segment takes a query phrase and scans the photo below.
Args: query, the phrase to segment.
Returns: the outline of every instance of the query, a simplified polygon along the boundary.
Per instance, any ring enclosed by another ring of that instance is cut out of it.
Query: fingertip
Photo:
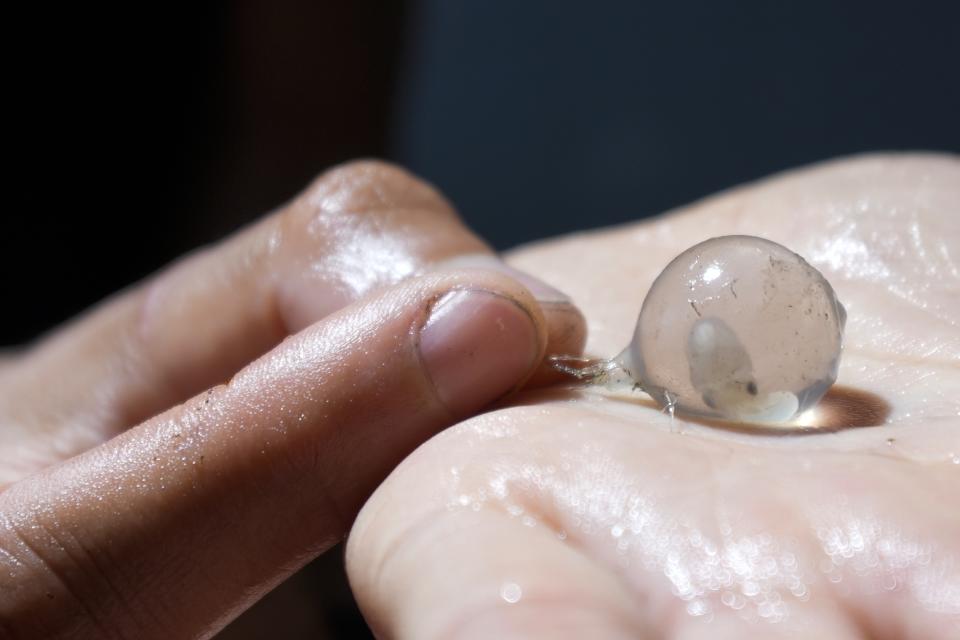
[[[543,353],[543,332],[531,312],[515,299],[487,290],[463,289],[450,292],[437,301],[420,333],[419,348],[426,372],[443,404],[456,416],[466,415],[505,394],[528,377]]]
[[[586,318],[568,295],[542,279],[508,265],[494,254],[470,254],[457,256],[437,264],[433,270],[455,269],[460,270],[477,270],[504,275],[514,282],[520,284],[530,297],[524,300],[531,300],[536,305],[546,344],[540,359],[550,355],[580,355],[583,351],[587,336]],[[560,381],[564,377],[543,361],[524,382],[524,387],[540,387]]]

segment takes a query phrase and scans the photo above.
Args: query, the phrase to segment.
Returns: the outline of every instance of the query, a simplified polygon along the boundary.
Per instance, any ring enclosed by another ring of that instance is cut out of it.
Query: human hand
[[[561,284],[588,314],[588,354],[612,357],[628,342],[643,296],[659,271],[679,252],[709,236],[754,234],[783,243],[823,271],[849,312],[838,385],[811,420],[821,430],[779,435],[671,419],[648,402],[576,390],[523,393],[501,410],[475,417],[435,437],[404,461],[364,505],[347,542],[349,580],[365,616],[380,638],[446,638],[893,638],[960,638],[960,261],[960,161],[942,156],[877,156],[829,163],[731,191],[660,219],[530,246],[511,255],[510,263]]]
[[[429,436],[524,383],[547,379],[548,372],[535,373],[545,351],[580,350],[584,337],[583,316],[554,290],[496,264],[485,244],[464,229],[438,193],[400,171],[378,163],[357,163],[326,174],[291,204],[224,242],[188,257],[158,277],[117,296],[69,326],[2,362],[0,381],[0,637],[188,638],[210,636],[265,592],[341,538],[367,495],[408,452]]]

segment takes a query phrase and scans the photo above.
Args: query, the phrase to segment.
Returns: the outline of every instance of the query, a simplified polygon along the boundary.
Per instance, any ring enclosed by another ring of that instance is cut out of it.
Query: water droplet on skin
[[[516,582],[505,582],[500,589],[500,595],[503,600],[509,604],[514,604],[520,601],[522,597],[522,589]]]
[[[889,591],[893,591],[897,589],[899,585],[898,581],[897,576],[891,574],[887,574],[883,576],[881,584],[883,589]]]
[[[708,604],[702,600],[698,599],[688,603],[686,609],[689,615],[697,617],[710,613],[710,608]]]

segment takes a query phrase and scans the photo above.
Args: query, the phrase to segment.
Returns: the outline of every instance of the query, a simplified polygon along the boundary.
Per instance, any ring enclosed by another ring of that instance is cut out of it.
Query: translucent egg
[[[662,406],[678,412],[744,422],[766,423],[787,421],[815,405],[836,379],[846,314],[828,281],[799,255],[776,243],[752,236],[727,236],[708,240],[683,252],[666,266],[646,294],[631,344],[615,359],[579,371],[600,382],[628,383],[650,394]]]

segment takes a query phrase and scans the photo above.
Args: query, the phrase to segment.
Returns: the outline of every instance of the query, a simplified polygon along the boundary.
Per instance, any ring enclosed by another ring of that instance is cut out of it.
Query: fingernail
[[[538,335],[532,317],[515,302],[497,294],[481,290],[462,290],[449,293],[438,301],[421,331],[419,345],[422,361],[440,399],[454,414],[463,415],[481,408],[509,391],[531,372],[539,352]]]
[[[480,268],[492,270],[508,275],[522,284],[540,303],[571,303],[570,297],[542,280],[508,265],[494,255],[486,254],[470,254],[453,257],[437,264],[435,268],[451,269],[464,268]]]

